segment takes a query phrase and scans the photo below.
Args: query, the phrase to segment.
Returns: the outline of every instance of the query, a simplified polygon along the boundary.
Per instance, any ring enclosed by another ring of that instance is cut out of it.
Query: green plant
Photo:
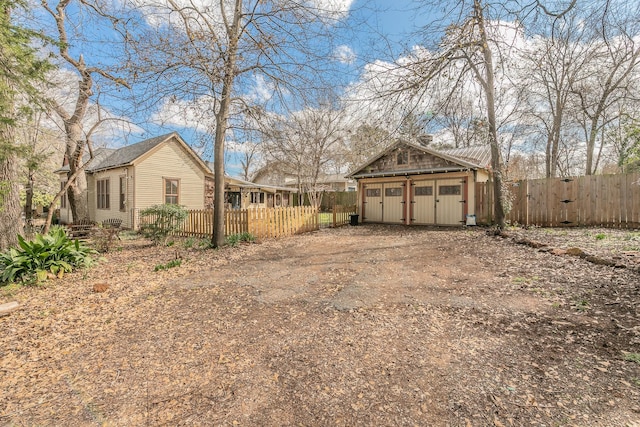
[[[626,353],[624,357],[624,360],[634,362],[640,364],[640,353]]]
[[[154,271],[168,270],[168,269],[180,266],[182,261],[181,259],[175,259],[165,264],[159,264],[154,267]]]
[[[226,237],[226,244],[230,246],[235,247],[238,243],[243,242],[253,242],[256,240],[254,235],[248,232],[244,232],[242,233],[230,235]]]
[[[191,237],[190,237],[186,239],[183,244],[185,248],[187,248],[188,249],[193,247],[195,243],[195,238]]]
[[[171,204],[165,204],[161,205],[155,205],[140,212],[142,225],[141,230],[144,236],[152,240],[155,244],[166,243],[169,235],[174,232],[180,229],[182,224],[188,215],[188,211],[179,205]]]
[[[587,311],[590,307],[588,300],[584,299],[580,299],[582,300],[578,300],[575,304],[577,310],[582,312]]]
[[[200,239],[198,243],[198,247],[202,249],[210,249],[212,246],[212,241],[209,239]]]
[[[18,236],[19,248],[11,248],[0,255],[0,281],[4,284],[18,281],[27,282],[41,282],[46,280],[49,274],[60,277],[74,269],[90,267],[94,263],[93,256],[97,252],[75,240],[70,239],[63,228],[55,227],[46,235],[37,234],[32,241],[26,241],[23,236]]]
[[[604,240],[606,238],[606,234],[604,233],[599,233],[595,235],[596,240]]]

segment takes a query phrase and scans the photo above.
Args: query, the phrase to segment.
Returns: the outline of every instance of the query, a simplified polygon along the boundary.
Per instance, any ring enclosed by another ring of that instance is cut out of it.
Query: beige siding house
[[[420,144],[398,141],[369,160],[348,176],[358,181],[358,202],[360,221],[365,222],[414,225],[462,225],[473,222],[475,211],[475,182],[485,182],[489,179],[490,152],[488,147],[476,147],[446,150],[436,150]]]
[[[110,219],[121,219],[123,228],[136,228],[140,211],[155,204],[174,203],[184,206],[188,209],[205,209],[205,177],[212,176],[210,169],[176,132],[149,139],[115,150],[104,149],[97,152],[92,162],[87,168],[87,192],[90,220],[100,222]],[[69,223],[74,222],[67,201],[63,197],[60,209],[60,222]],[[68,171],[68,165],[58,171],[63,185]]]

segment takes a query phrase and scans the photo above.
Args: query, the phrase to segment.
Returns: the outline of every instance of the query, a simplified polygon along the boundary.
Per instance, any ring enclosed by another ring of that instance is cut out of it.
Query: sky
[[[332,60],[341,63],[340,75],[335,77],[345,83],[356,83],[367,65],[377,60],[391,60],[401,54],[405,46],[405,41],[415,22],[416,14],[412,7],[413,1],[369,0],[313,0],[339,9],[341,22],[348,29],[337,31]],[[211,138],[204,133],[201,120],[190,113],[180,99],[160,111],[135,113],[126,99],[127,89],[123,89],[111,97],[101,96],[101,102],[104,107],[102,114],[115,118],[122,114],[126,122],[111,121],[95,134],[96,145],[116,147],[127,145],[168,132],[176,131],[201,154],[205,161],[212,161]],[[72,43],[72,53],[82,53],[88,64],[96,63],[113,64],[122,58],[113,58],[107,41],[118,38],[116,34],[108,31],[108,27],[90,15],[71,8],[68,14],[82,32],[75,35],[69,28]],[[255,84],[255,97],[266,97],[271,88],[256,75]],[[55,95],[66,102],[69,111],[73,108],[73,93],[63,90]],[[228,174],[235,175],[240,173],[233,155],[226,158]],[[56,78],[60,81],[74,81],[77,77],[62,70]],[[45,14],[38,17],[46,25],[53,25],[51,17]],[[97,115],[94,109],[88,113],[88,122],[95,122]],[[82,36],[85,40],[82,44],[73,42]],[[147,21],[154,23],[148,14]],[[234,146],[231,140],[230,149]]]

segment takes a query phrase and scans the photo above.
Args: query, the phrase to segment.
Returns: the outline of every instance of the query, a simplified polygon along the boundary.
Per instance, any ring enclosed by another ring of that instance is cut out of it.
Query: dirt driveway
[[[0,425],[223,425],[289,425],[554,426],[640,426],[640,365],[628,355],[640,353],[640,274],[631,260],[625,268],[596,265],[581,258],[551,253],[488,235],[481,229],[441,229],[365,226],[337,229],[218,251],[189,250],[178,244],[169,248],[152,248],[140,242],[127,242],[90,273],[79,273],[46,288],[27,288],[1,298],[0,302],[16,299],[23,304],[22,310],[0,319],[2,338],[0,345]],[[603,255],[619,259],[640,242],[620,239],[620,246],[600,248]],[[571,245],[595,241],[581,230],[581,236],[548,234],[554,245],[571,241]],[[155,273],[153,267],[177,257],[184,259],[181,267]],[[110,288],[101,294],[91,291],[95,283],[106,283]]]

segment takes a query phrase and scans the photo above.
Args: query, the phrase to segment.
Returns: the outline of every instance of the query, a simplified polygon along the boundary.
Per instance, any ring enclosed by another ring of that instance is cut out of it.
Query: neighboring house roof
[[[489,146],[482,146],[440,150],[436,150],[417,143],[413,143],[405,141],[397,141],[366,161],[365,163],[358,167],[353,172],[346,176],[348,178],[358,178],[379,177],[389,175],[408,174],[450,172],[471,169],[475,170],[480,169],[488,169],[490,164],[491,156]],[[403,145],[445,160],[451,163],[451,165],[431,168],[421,168],[400,170],[368,172],[365,171],[367,167],[391,152]]]
[[[93,159],[86,169],[86,172],[90,173],[129,165],[156,147],[174,137],[193,158],[206,172],[211,173],[207,165],[189,145],[184,142],[177,132],[167,134],[141,141],[137,143],[122,147],[118,149],[106,149],[106,148],[95,150]],[[58,173],[68,171],[70,166],[66,165],[56,171]],[[88,154],[85,155],[88,160]]]
[[[277,186],[268,184],[259,184],[252,182],[233,177],[225,176],[225,180],[226,180],[228,184],[242,188],[256,189],[260,190],[264,190],[267,192],[285,191],[290,192],[297,192],[297,189],[288,187]]]
[[[318,178],[317,182],[318,184],[341,183],[347,183],[353,181],[353,180],[345,177],[344,174],[327,174],[325,175],[320,175]]]

